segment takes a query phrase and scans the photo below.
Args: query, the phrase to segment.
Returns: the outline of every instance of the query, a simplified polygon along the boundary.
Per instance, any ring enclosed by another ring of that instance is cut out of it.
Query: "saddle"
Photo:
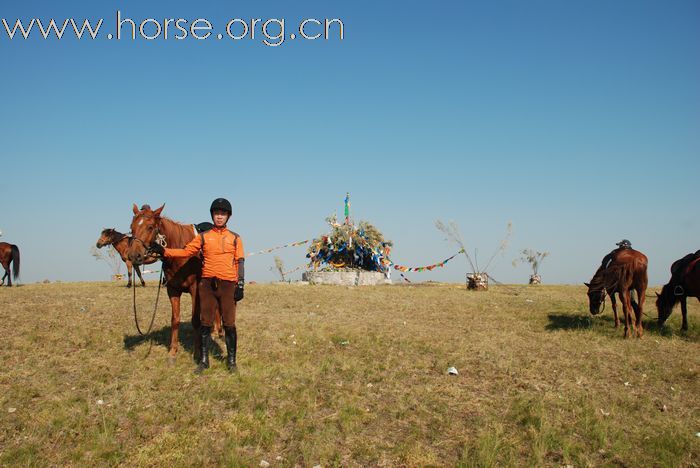
[[[606,269],[609,267],[617,253],[624,250],[631,250],[631,245],[628,244],[618,243],[619,247],[615,249],[606,255],[603,259],[601,263],[601,267]]]
[[[201,222],[203,223],[196,224],[194,225],[197,232],[199,234],[203,233],[212,229],[215,225],[210,222]]]
[[[691,253],[676,261],[672,264],[671,269],[672,278],[680,275],[684,276],[687,272],[688,268],[692,262],[700,257],[700,249],[694,253]]]
[[[682,284],[685,277],[700,260],[700,250],[693,253],[688,254],[682,258],[674,262],[671,267],[671,284],[675,285],[677,294],[682,292]]]

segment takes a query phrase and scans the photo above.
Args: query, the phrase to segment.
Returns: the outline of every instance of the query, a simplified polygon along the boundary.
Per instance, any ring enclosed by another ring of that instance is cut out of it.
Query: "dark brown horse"
[[[0,284],[2,286],[5,282],[6,277],[8,281],[7,287],[12,286],[12,278],[17,279],[20,273],[20,253],[18,247],[15,245],[3,242],[0,242],[0,263],[4,269],[5,273]],[[10,275],[10,265],[12,262],[12,275]]]
[[[658,321],[659,327],[663,325],[670,315],[675,305],[679,302],[681,303],[682,321],[681,330],[688,331],[687,312],[687,297],[694,297],[700,299],[700,251],[697,252],[675,262],[671,268],[672,274],[671,280],[662,289],[661,294],[657,294],[656,304],[658,312]]]
[[[640,252],[632,249],[621,249],[614,252],[610,263],[599,268],[589,283],[584,283],[588,288],[589,306],[591,314],[596,315],[601,312],[601,305],[604,305],[606,294],[610,295],[614,316],[616,329],[620,323],[617,312],[616,300],[614,295],[618,294],[621,302],[625,319],[624,338],[630,337],[630,326],[636,335],[641,338],[643,334],[642,315],[648,281],[647,272],[648,260],[646,256]],[[635,290],[639,303],[632,300],[631,291]],[[631,317],[634,310],[636,321]]]
[[[121,233],[112,228],[106,228],[102,230],[101,234],[96,243],[96,248],[101,248],[110,245],[118,252],[122,260],[126,264],[128,275],[128,282],[126,286],[129,289],[132,285],[132,269],[135,269],[137,275],[140,280],[143,287],[146,285],[138,265],[134,267],[132,263],[129,259],[127,250],[131,239],[129,235]],[[155,259],[150,259],[143,263],[155,263]]]
[[[148,248],[157,238],[162,237],[169,248],[182,248],[196,236],[195,226],[191,224],[181,224],[161,216],[164,205],[155,210],[151,210],[149,206],[144,205],[140,211],[134,203],[133,208],[134,214],[131,225],[131,230],[134,240],[128,250],[128,257],[136,266],[153,259],[148,252]],[[198,279],[201,273],[202,262],[200,258],[196,256],[184,259],[168,259],[163,261],[162,265],[172,309],[171,324],[171,340],[169,354],[171,362],[175,360],[178,348],[178,336],[180,320],[180,305],[181,295],[186,292],[192,296],[192,325],[195,331],[195,350],[199,350],[201,337],[199,331],[200,324],[199,303],[197,296]],[[221,322],[220,316],[216,318],[215,329],[221,336]]]

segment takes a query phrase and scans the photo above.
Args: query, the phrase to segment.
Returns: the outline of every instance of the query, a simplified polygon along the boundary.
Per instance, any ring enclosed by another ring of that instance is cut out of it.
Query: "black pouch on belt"
[[[219,284],[219,280],[217,277],[213,277],[211,281],[211,287],[213,291],[216,291],[218,288]]]

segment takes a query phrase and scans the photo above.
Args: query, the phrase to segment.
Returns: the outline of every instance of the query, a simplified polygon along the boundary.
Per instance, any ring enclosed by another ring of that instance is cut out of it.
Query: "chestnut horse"
[[[671,280],[662,289],[661,294],[657,294],[656,304],[658,312],[658,321],[659,327],[663,325],[670,315],[675,305],[679,302],[681,303],[682,321],[681,331],[688,331],[687,312],[687,297],[694,297],[700,299],[700,250],[694,254],[690,254],[674,263],[671,268],[672,276]]]
[[[181,224],[161,216],[164,205],[153,211],[148,205],[144,205],[140,211],[134,203],[133,208],[134,214],[131,225],[132,236],[134,240],[128,250],[128,256],[135,266],[153,259],[149,254],[148,247],[159,237],[163,237],[168,248],[182,248],[196,236],[196,230],[194,224]],[[195,354],[201,349],[200,343],[201,337],[199,332],[200,322],[199,303],[197,295],[198,281],[201,273],[202,261],[198,256],[188,258],[164,259],[162,266],[172,310],[171,321],[171,339],[169,353],[169,361],[174,362],[178,348],[178,336],[180,320],[180,300],[183,293],[188,292],[192,298],[192,325],[195,331]],[[222,332],[220,315],[216,314],[215,329],[220,336]]]
[[[617,293],[620,299],[625,319],[624,338],[630,337],[630,326],[636,335],[641,338],[643,334],[642,315],[648,281],[647,273],[648,259],[643,253],[632,249],[621,249],[614,252],[612,259],[608,265],[599,268],[589,283],[584,283],[588,288],[589,306],[591,314],[596,315],[601,312],[601,305],[604,305],[606,294],[610,295],[615,322],[615,328],[619,327],[619,322],[616,303],[614,295]],[[631,290],[637,291],[638,305],[631,297]],[[636,321],[631,317],[634,310]]]
[[[4,269],[5,273],[0,284],[3,285],[6,277],[8,281],[7,287],[12,286],[12,276],[16,281],[20,273],[20,253],[18,247],[15,245],[3,242],[0,242],[0,263]],[[10,275],[10,265],[12,262],[12,275]]]
[[[139,265],[134,267],[128,257],[127,250],[132,238],[129,235],[121,233],[112,228],[106,228],[102,230],[101,234],[96,243],[96,247],[99,249],[104,247],[110,245],[118,252],[122,260],[126,264],[128,275],[128,282],[126,286],[129,289],[132,285],[132,269],[135,268],[136,273],[141,282],[143,288],[146,285],[141,273]],[[154,263],[156,259],[151,259],[143,263]]]

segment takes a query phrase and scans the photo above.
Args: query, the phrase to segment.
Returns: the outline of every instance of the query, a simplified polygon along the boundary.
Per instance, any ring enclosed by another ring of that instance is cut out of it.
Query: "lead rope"
[[[142,336],[148,335],[152,330],[158,306],[159,298],[162,282],[163,275],[163,271],[162,266],[159,279],[158,289],[154,308],[150,323],[147,332],[143,333],[139,325],[136,303],[136,286],[132,286],[133,292],[133,310],[135,323],[138,333]]]
[[[152,330],[158,305],[160,292],[163,281],[163,267],[161,264],[161,269],[158,283],[158,287],[156,299],[154,308],[150,323],[147,332],[143,333],[139,326],[137,310],[136,303],[136,287],[133,287],[133,310],[135,323],[138,333],[142,336],[149,334]],[[167,244],[165,240],[165,236],[157,233],[156,240],[161,246],[166,247]],[[150,346],[149,351],[150,353]]]

